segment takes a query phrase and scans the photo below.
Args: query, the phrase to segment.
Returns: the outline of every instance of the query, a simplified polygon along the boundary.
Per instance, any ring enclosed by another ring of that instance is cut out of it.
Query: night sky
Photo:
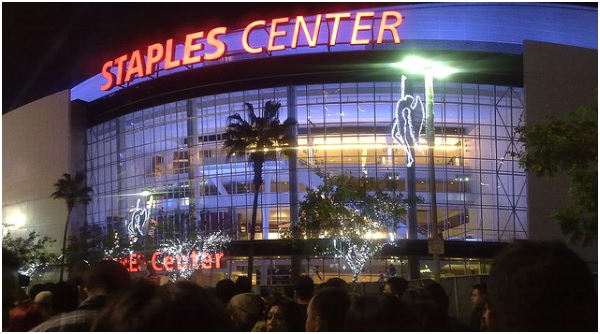
[[[170,37],[180,41],[186,33],[212,29],[218,26],[225,26],[232,30],[237,29],[256,19],[270,19],[283,16],[308,15],[338,11],[348,7],[357,8],[374,7],[392,3],[370,3],[366,2],[324,3],[297,2],[283,3],[181,3],[175,4],[153,3],[10,3],[2,2],[3,23],[2,82],[2,104],[3,114],[40,98],[72,87],[101,71],[102,64],[121,55],[157,42],[163,42]]]

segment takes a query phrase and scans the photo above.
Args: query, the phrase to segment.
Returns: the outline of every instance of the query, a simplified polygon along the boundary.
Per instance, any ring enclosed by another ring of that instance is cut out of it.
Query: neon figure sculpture
[[[411,167],[414,162],[414,159],[411,147],[421,150],[419,143],[419,139],[425,122],[425,110],[420,96],[413,97],[412,95],[405,95],[405,85],[406,77],[403,75],[401,79],[401,98],[396,104],[395,115],[391,132],[393,140],[402,146],[407,155],[407,167]],[[414,131],[418,128],[418,132]]]
[[[147,230],[149,217],[148,212],[146,208],[139,208],[140,200],[138,199],[137,203],[136,208],[132,209],[132,213],[131,218],[128,225],[128,230],[130,238],[133,242],[137,242],[138,236],[143,237]]]

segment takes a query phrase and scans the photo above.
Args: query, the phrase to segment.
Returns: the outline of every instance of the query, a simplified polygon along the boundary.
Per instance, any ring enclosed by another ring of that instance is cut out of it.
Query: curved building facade
[[[400,82],[346,82],[340,83],[277,87],[225,93],[187,99],[140,110],[90,128],[87,132],[87,167],[90,186],[98,190],[88,211],[90,221],[123,227],[130,211],[142,201],[153,217],[169,220],[182,213],[203,214],[188,230],[201,229],[208,231],[222,230],[246,240],[251,215],[254,190],[252,184],[253,170],[245,155],[227,159],[222,137],[228,116],[235,113],[246,114],[245,101],[260,107],[267,99],[282,103],[280,118],[295,117],[298,121],[298,158],[295,175],[290,177],[290,161],[281,154],[279,160],[266,162],[258,216],[259,239],[278,239],[280,230],[289,228],[291,217],[290,202],[291,182],[296,179],[299,201],[307,189],[323,183],[317,171],[397,180],[398,188],[406,195],[411,182],[424,202],[417,206],[417,220],[422,239],[427,237],[429,200],[426,153],[416,149],[413,180],[408,176],[407,155],[402,146],[393,140],[392,129],[395,117],[395,106],[401,95]],[[523,88],[480,84],[442,83],[436,87],[436,147],[434,151],[439,226],[446,239],[500,241],[527,238],[526,177],[510,154],[514,149],[514,127],[520,124],[524,113]],[[407,237],[408,217],[397,234]],[[415,92],[424,90],[421,82],[413,86]],[[182,224],[190,224],[187,214]]]
[[[135,209],[146,208],[151,222],[165,227],[153,236],[159,241],[184,237],[194,231],[223,231],[237,240],[247,240],[253,201],[253,171],[245,155],[228,159],[222,145],[228,115],[246,115],[245,103],[251,103],[260,112],[265,101],[281,102],[279,119],[297,118],[298,158],[292,161],[282,156],[265,164],[259,203],[257,239],[280,239],[297,215],[297,205],[308,189],[323,183],[316,171],[393,180],[404,196],[415,195],[424,200],[409,211],[395,234],[400,239],[409,239],[408,225],[416,224],[418,240],[432,235],[429,167],[434,167],[438,231],[447,241],[506,242],[517,239],[545,239],[540,232],[551,207],[538,207],[541,187],[531,187],[531,176],[525,173],[512,153],[520,150],[514,128],[543,118],[557,100],[556,84],[579,93],[593,91],[590,87],[578,90],[571,85],[585,77],[592,86],[597,80],[597,8],[556,4],[526,3],[435,3],[403,5],[234,23],[237,27],[212,27],[158,43],[106,61],[98,75],[71,89],[69,114],[82,122],[70,127],[78,141],[70,159],[73,173],[84,162],[89,184],[94,190],[93,200],[83,215],[86,221],[101,225],[106,233],[117,231],[124,236]],[[433,164],[428,161],[426,130],[423,113],[410,119],[396,105],[406,96],[427,101],[425,77],[393,65],[414,54],[456,69],[449,77],[432,79],[435,140]],[[586,103],[572,95],[554,106],[574,109]],[[413,135],[417,148],[407,150],[401,140]],[[414,131],[397,134],[411,122]],[[570,57],[579,57],[581,63],[564,63]]]

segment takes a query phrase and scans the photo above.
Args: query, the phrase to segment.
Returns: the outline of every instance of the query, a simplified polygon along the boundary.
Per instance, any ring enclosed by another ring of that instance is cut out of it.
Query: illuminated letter
[[[361,30],[368,30],[372,27],[371,26],[370,24],[366,25],[360,25],[360,20],[364,17],[372,17],[374,16],[374,12],[359,12],[356,16],[353,30],[352,37],[350,44],[353,45],[365,44],[369,44],[369,40],[368,39],[360,40],[357,39],[358,31]]]
[[[105,91],[109,90],[113,88],[115,84],[114,83],[115,77],[110,71],[110,67],[111,69],[113,65],[113,61],[108,61],[103,65],[102,70],[102,76],[107,79],[107,83],[106,84],[101,86],[101,90]]]
[[[164,57],[164,49],[163,44],[157,43],[149,46],[147,52],[146,71],[145,75],[153,75],[156,70],[156,65],[162,61]]]
[[[190,254],[190,258],[191,268],[193,269],[197,269],[197,262],[198,252],[194,250]]]
[[[127,55],[123,55],[115,59],[115,62],[117,66],[117,74],[116,85],[120,85],[123,83],[123,79],[125,71],[125,63],[127,59]]]
[[[339,31],[340,20],[343,18],[350,18],[351,14],[352,13],[340,13],[338,14],[326,14],[326,18],[328,19],[333,18],[335,19],[330,41],[329,40],[329,45],[331,46],[335,46],[337,41],[338,29]]]
[[[206,253],[204,256],[202,263],[202,269],[210,269],[212,266],[212,257],[210,254]]]
[[[128,270],[130,272],[135,272],[139,271],[137,269],[136,263],[137,264],[136,258],[137,254],[136,253],[132,253],[129,259],[129,263]]]
[[[276,37],[281,37],[286,35],[288,33],[285,31],[277,31],[277,25],[280,23],[285,23],[289,21],[289,17],[282,17],[284,18],[273,19],[271,25],[271,30],[270,30],[268,46],[267,51],[277,51],[284,50],[286,45],[282,45],[274,46],[274,41]]]
[[[205,60],[215,60],[220,58],[227,52],[227,47],[225,43],[217,38],[217,35],[226,34],[227,32],[227,27],[220,27],[212,29],[208,34],[207,37],[207,43],[217,49],[213,52],[205,55]]]
[[[202,55],[195,56],[191,56],[194,52],[203,50],[204,46],[202,43],[194,44],[194,41],[204,37],[204,31],[198,32],[186,35],[185,44],[184,43],[183,65],[188,65],[198,63],[202,61]]]
[[[159,265],[158,260],[157,262],[157,257],[163,254],[162,252],[154,252],[152,256],[152,265],[153,269],[157,271],[161,271],[165,270],[165,268]]]
[[[223,253],[219,252],[217,253],[215,253],[215,262],[216,266],[214,266],[218,269],[221,268],[221,258],[223,257]]]
[[[253,48],[248,44],[248,40],[249,34],[252,29],[257,26],[264,26],[267,22],[263,20],[257,20],[259,21],[250,22],[244,30],[242,38],[242,43],[244,47],[245,50],[249,53],[257,54],[263,51],[262,47],[257,48]]]
[[[139,79],[140,78],[144,76],[143,61],[142,63],[141,55],[139,50],[136,50],[132,53],[131,58],[129,64],[127,68],[127,72],[125,78],[125,82],[129,82],[133,80],[133,75],[137,75]]]
[[[176,256],[177,263],[176,264],[177,270],[181,271],[183,269],[187,269],[187,263],[185,255],[181,255],[181,254]],[[185,266],[181,266],[185,264]]]
[[[173,271],[174,269],[174,265],[173,267],[174,262],[173,257],[170,255],[166,255],[163,259],[164,266],[167,271]]]
[[[121,263],[124,267],[126,267],[129,272],[129,268],[128,259],[124,257],[117,262]]]
[[[384,11],[382,15],[381,24],[379,31],[377,40],[377,44],[381,44],[383,40],[383,35],[385,30],[389,30],[391,32],[394,39],[394,43],[400,43],[400,40],[397,29],[400,25],[402,21],[402,16],[399,12],[393,11]],[[396,20],[394,23],[390,24],[386,23],[388,16],[393,16]]]
[[[165,67],[164,65],[165,70],[175,68],[181,65],[181,60],[173,60],[175,51],[175,49],[173,45],[173,39],[170,39],[166,41],[165,60]]]
[[[316,47],[319,32],[322,18],[321,13],[316,16],[315,26],[313,31],[312,38],[311,37],[307,25],[303,16],[297,16],[292,40],[291,49],[295,49],[297,46],[299,35],[300,26],[302,26],[305,36],[310,47]]]

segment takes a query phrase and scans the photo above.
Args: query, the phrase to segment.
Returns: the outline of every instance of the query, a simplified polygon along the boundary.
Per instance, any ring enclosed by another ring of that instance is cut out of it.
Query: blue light
[[[402,43],[377,45],[376,49],[394,49],[401,50],[406,48],[450,50],[478,51],[507,53],[522,52],[523,41],[528,40],[560,44],[593,49],[597,49],[598,41],[598,13],[597,8],[547,3],[433,3],[429,4],[393,6],[373,9],[377,18],[385,10],[398,10],[403,16],[402,24],[397,28]],[[334,46],[327,46],[326,33],[319,37],[317,46],[300,45],[295,49],[287,48],[283,50],[270,53],[270,57],[290,55],[338,52],[345,51],[365,51],[366,45],[351,45],[347,42],[352,34],[352,23],[345,22],[339,31],[338,41],[343,41]],[[205,66],[241,61],[256,56],[243,53],[242,38],[243,28],[229,33],[222,38],[228,47],[227,55],[219,61],[195,64],[189,68],[181,67],[170,70],[159,70],[156,75],[158,77]],[[101,91],[100,87],[105,83],[105,79],[99,74],[76,86],[71,91],[71,99],[90,102],[127,87],[116,87],[109,91]],[[266,33],[252,35],[251,44],[263,45],[266,37]],[[281,29],[292,29],[296,20],[292,18],[287,25],[280,25]],[[177,45],[176,50],[176,58],[180,58],[183,51],[183,45]],[[131,86],[153,78],[146,77],[133,80]],[[313,22],[316,17],[306,17],[306,22]],[[249,22],[238,22],[243,25]],[[266,56],[260,53],[258,57]],[[98,64],[99,71],[102,64]]]

